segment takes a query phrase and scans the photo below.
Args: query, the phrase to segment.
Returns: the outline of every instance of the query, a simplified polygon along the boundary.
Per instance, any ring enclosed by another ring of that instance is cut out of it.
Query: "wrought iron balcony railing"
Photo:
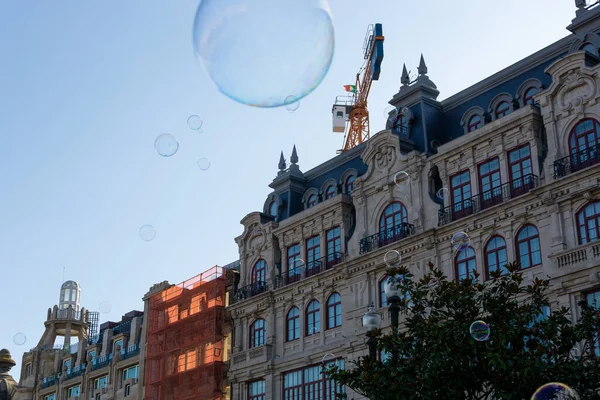
[[[109,365],[113,357],[113,356],[112,352],[111,354],[102,356],[92,359],[92,370],[95,370],[103,367]]]
[[[131,357],[139,353],[140,349],[140,348],[139,344],[135,344],[130,346],[125,349],[123,349],[119,352],[121,352],[121,359],[123,360]]]
[[[259,281],[238,289],[236,293],[236,298],[238,301],[246,299],[262,293],[268,290],[268,283],[263,281]]]
[[[286,284],[291,284],[299,281],[304,278],[310,277],[318,274],[324,271],[332,269],[336,265],[344,261],[344,256],[342,253],[336,252],[327,255],[318,259],[307,262],[306,265],[299,266],[288,270],[286,274]]]
[[[58,383],[60,377],[60,373],[56,375],[51,376],[44,378],[43,379],[43,388],[47,388],[54,385]]]
[[[444,208],[438,212],[438,226],[442,226],[449,223],[466,217],[474,214],[491,207],[522,195],[528,192],[532,189],[538,186],[538,176],[531,174],[527,174],[520,178],[504,184],[490,190],[474,196]]]
[[[554,178],[556,179],[578,171],[593,165],[600,163],[600,145],[596,145],[572,154],[568,156],[555,161],[554,164]]]
[[[75,366],[67,371],[66,379],[69,379],[81,376],[85,371],[86,367],[86,363]]]
[[[403,239],[414,234],[415,230],[414,225],[407,223],[401,223],[394,227],[385,230],[373,235],[361,239],[360,244],[360,254],[364,254],[376,249]]]

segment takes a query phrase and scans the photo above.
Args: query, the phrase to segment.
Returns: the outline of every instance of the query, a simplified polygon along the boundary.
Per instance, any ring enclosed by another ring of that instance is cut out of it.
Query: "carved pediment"
[[[399,152],[399,140],[397,136],[393,134],[391,130],[386,130],[378,133],[371,138],[367,143],[366,149],[361,156],[362,160],[368,165],[368,171],[366,175],[366,178],[370,177],[373,173],[375,171],[388,175],[391,169],[395,166]]]
[[[580,52],[572,54],[560,59],[546,69],[547,74],[552,75],[553,81],[547,92],[547,96],[542,96],[542,106],[546,106],[550,102],[555,102],[557,111],[567,111],[580,108],[586,103],[595,98],[597,90],[596,73],[587,67],[585,63],[585,52]]]

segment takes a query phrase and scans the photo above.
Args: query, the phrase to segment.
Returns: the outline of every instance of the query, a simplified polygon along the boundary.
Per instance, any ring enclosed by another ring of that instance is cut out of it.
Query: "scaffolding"
[[[216,266],[197,276],[156,294],[150,298],[148,336],[145,378],[145,400],[223,400],[224,364],[226,355],[224,331],[226,296],[226,283],[225,272],[222,267]]]

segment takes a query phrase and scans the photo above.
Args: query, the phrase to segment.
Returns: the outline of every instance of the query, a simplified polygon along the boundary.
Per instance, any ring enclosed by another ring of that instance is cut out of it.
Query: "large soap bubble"
[[[334,49],[334,29],[327,0],[202,0],[196,12],[193,35],[195,52],[212,80],[223,94],[240,103],[258,107],[276,107],[289,104],[291,97],[296,102],[312,92],[324,78],[332,61]]]

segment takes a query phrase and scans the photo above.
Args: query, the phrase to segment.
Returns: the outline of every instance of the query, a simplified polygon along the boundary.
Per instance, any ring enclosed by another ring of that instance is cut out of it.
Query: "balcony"
[[[563,177],[586,168],[593,165],[600,163],[600,145],[596,145],[555,161],[554,164],[554,177],[555,179]]]
[[[238,289],[236,293],[236,300],[239,301],[250,298],[257,295],[262,293],[268,291],[268,284],[263,281],[259,281]]]
[[[442,226],[452,222],[469,216],[527,193],[532,189],[538,186],[538,176],[529,174],[507,183],[444,208],[438,212],[438,226]]]
[[[96,370],[105,366],[109,365],[113,357],[113,356],[112,352],[111,354],[102,356],[92,359],[92,370]]]
[[[74,368],[68,370],[66,375],[66,379],[69,379],[81,376],[85,371],[86,367],[86,363],[75,366]]]
[[[336,252],[315,260],[308,262],[305,267],[303,266],[288,270],[285,276],[286,278],[286,284],[291,284],[301,280],[318,274],[324,271],[332,269],[336,265],[344,261],[344,254]]]
[[[549,256],[554,262],[556,267],[560,269],[571,269],[569,268],[585,269],[593,267],[600,259],[600,241],[594,241],[578,247],[574,249],[571,249]]]
[[[129,346],[126,350],[124,349],[120,351],[121,353],[121,359],[124,360],[133,356],[137,354],[139,354],[140,348],[139,344],[136,344]]]
[[[47,388],[57,384],[59,380],[60,376],[60,374],[58,374],[56,375],[50,376],[43,379],[43,388]]]
[[[360,254],[364,254],[371,251],[389,244],[396,242],[414,234],[415,230],[414,225],[407,223],[401,223],[394,227],[385,230],[373,235],[361,239],[360,244]]]

